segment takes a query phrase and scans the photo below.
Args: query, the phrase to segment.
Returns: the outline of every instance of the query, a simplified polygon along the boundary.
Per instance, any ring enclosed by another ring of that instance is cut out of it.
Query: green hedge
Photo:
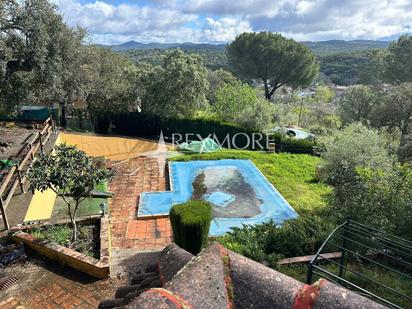
[[[199,140],[208,137],[216,137],[221,146],[227,148],[231,148],[225,140],[228,134],[231,138],[236,135],[236,144],[238,148],[253,149],[253,145],[248,143],[252,138],[254,131],[248,130],[235,124],[221,122],[217,120],[198,118],[194,119],[176,118],[162,118],[156,115],[134,112],[112,115],[100,115],[97,119],[96,133],[104,134],[108,133],[111,121],[112,127],[112,133],[120,135],[124,135],[157,139],[162,131],[163,135],[167,141],[171,142],[172,134],[181,134],[184,139],[186,134],[190,134],[188,137],[189,140]],[[259,142],[263,145],[264,141]],[[185,142],[185,139],[180,142]]]
[[[212,218],[212,208],[210,204],[204,201],[198,200],[192,200],[185,203],[173,206],[170,212],[170,219],[173,231],[174,238],[174,242],[182,248],[195,255],[201,251],[207,241],[210,225]]]
[[[112,133],[122,135],[141,137],[152,139],[157,139],[161,131],[167,142],[172,142],[173,134],[181,134],[183,138],[182,142],[186,142],[185,134],[189,134],[186,139],[191,140],[198,140],[203,139],[209,136],[218,139],[215,141],[225,148],[234,148],[232,142],[227,143],[227,135],[233,141],[234,139],[237,149],[262,150],[260,146],[266,146],[266,134],[262,140],[257,141],[258,137],[254,136],[255,133],[261,133],[246,129],[236,124],[223,122],[213,119],[198,118],[194,119],[174,118],[162,118],[156,115],[136,112],[129,112],[127,113],[101,115],[97,118],[96,133],[104,134],[108,133],[111,123],[112,127]],[[277,152],[282,152],[312,154],[316,154],[316,141],[309,139],[301,140],[290,138],[283,134],[277,132],[269,135],[270,140],[276,143]],[[255,144],[251,143],[255,139]]]

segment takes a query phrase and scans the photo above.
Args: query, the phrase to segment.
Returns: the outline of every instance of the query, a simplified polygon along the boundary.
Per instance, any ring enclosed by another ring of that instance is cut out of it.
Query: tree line
[[[412,158],[412,36],[403,35],[386,49],[378,52],[369,67],[370,71],[368,76],[368,80],[362,85],[356,85],[349,88],[339,102],[338,111],[344,125],[348,125],[354,122],[360,122],[369,127],[384,130],[394,135],[399,146],[398,152],[399,156],[402,161],[409,160]]]
[[[207,117],[240,124],[249,128],[263,130],[273,122],[275,114],[284,107],[267,102],[277,102],[276,93],[282,96],[286,88],[297,89],[312,85],[319,72],[319,60],[308,47],[275,33],[267,32],[241,34],[226,48],[226,56],[232,72],[207,69],[202,56],[195,53],[186,53],[181,50],[170,50],[156,56],[156,61],[149,63],[145,61],[134,62],[124,55],[87,43],[87,33],[79,27],[71,28],[65,24],[55,5],[51,4],[46,0],[5,0],[0,3],[0,112],[8,113],[22,104],[66,105],[76,101],[84,101],[93,117],[103,113],[114,113],[132,111],[141,111],[167,117],[191,118],[196,117]],[[367,66],[368,73],[363,80],[370,86],[352,88],[342,99],[339,109],[341,118],[344,124],[351,121],[367,121],[375,127],[385,126],[398,129],[402,132],[401,144],[405,143],[409,130],[408,89],[411,76],[411,36],[403,36],[385,50],[377,50]],[[327,88],[318,87],[315,97],[326,96],[330,99]],[[377,92],[378,86],[386,83],[390,86]],[[320,110],[317,117],[324,122],[325,114]],[[254,89],[248,84],[253,81],[259,86]],[[266,102],[260,98],[260,85]],[[391,103],[382,104],[385,100]]]
[[[265,98],[271,99],[275,91],[285,85],[295,87],[309,85],[318,72],[318,64],[316,58],[308,48],[278,34],[267,32],[242,34],[227,48],[227,56],[236,76],[228,72],[220,70],[213,71],[206,68],[200,55],[193,53],[185,53],[181,50],[171,50],[159,56],[155,63],[134,62],[124,55],[87,43],[87,36],[85,30],[77,27],[71,28],[65,23],[56,6],[45,0],[6,0],[1,3],[0,12],[1,45],[0,62],[0,91],[1,113],[9,113],[22,104],[38,104],[51,106],[58,103],[63,107],[77,101],[85,102],[93,118],[101,113],[113,113],[121,111],[141,111],[167,117],[193,118],[200,114],[226,121],[234,121],[249,118],[244,114],[239,114],[243,109],[257,118],[249,122],[251,126],[258,126],[260,115],[256,115],[256,109],[269,110],[267,102],[258,101],[256,95],[250,95],[248,103],[240,98],[240,93],[254,91],[243,80],[259,79],[265,86]],[[231,113],[225,114],[225,109],[240,112],[236,116]],[[232,104],[229,108],[225,104]],[[218,88],[225,86],[223,90]]]

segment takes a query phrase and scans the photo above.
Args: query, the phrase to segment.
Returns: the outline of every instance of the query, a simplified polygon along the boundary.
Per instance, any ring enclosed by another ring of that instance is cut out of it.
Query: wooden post
[[[308,265],[308,269],[306,281],[307,284],[312,284],[313,270],[313,266],[311,261]]]
[[[42,134],[40,131],[39,136],[40,149],[42,154],[44,153],[43,149],[42,138]]]
[[[268,144],[268,152],[275,152],[276,150],[276,144],[272,142],[271,142],[269,143]]]
[[[33,151],[31,151],[32,149],[32,144],[29,144],[29,148],[28,146],[30,153],[30,158],[32,162],[34,159]]]
[[[4,224],[4,225],[7,231],[8,229],[9,231],[9,225],[7,217],[5,210],[4,203],[2,198],[0,195],[0,207],[1,211]]]
[[[17,169],[17,174],[21,190],[21,191],[23,194],[26,193],[25,191],[23,182],[21,173],[20,169]]]

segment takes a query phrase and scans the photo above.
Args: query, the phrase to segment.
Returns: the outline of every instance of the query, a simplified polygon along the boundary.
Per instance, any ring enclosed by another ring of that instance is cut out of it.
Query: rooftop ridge
[[[161,293],[158,286],[148,286],[147,282],[142,286],[144,275],[140,279],[140,283],[131,287],[131,292],[120,299],[105,301],[100,304],[99,308],[113,308],[117,307],[134,308],[265,308],[292,308],[296,309],[323,308],[369,308],[376,309],[386,307],[354,292],[323,279],[309,285],[303,283],[254,261],[233,252],[216,243],[212,243],[204,249],[195,257],[174,244],[168,246],[161,252],[157,264],[147,267],[147,272],[154,283],[153,270],[157,270],[158,275],[161,279]]]

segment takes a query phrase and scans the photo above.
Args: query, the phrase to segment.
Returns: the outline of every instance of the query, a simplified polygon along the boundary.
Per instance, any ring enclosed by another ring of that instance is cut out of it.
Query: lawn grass
[[[322,159],[314,156],[302,154],[276,153],[270,153],[254,151],[228,150],[223,150],[218,152],[198,154],[186,154],[169,159],[173,161],[208,160],[231,159],[250,159],[285,198],[296,211],[300,214],[321,214],[327,207],[326,198],[331,191],[331,187],[323,183],[316,181],[314,176],[316,167]]]
[[[107,181],[106,181],[99,183],[95,188],[95,190],[103,192],[107,192],[108,190],[108,186]]]
[[[315,214],[326,219],[327,201],[327,197],[333,188],[315,180],[315,170],[317,165],[321,163],[321,158],[303,154],[273,153],[267,153],[251,151],[223,150],[224,151],[206,154],[187,154],[172,158],[173,161],[205,160],[234,159],[250,159],[286,199],[297,212],[301,215],[308,215]],[[404,278],[399,275],[389,272],[382,268],[370,264],[351,262],[348,267],[361,273],[366,276],[398,290],[408,296],[412,290],[412,281]],[[407,308],[412,308],[405,300],[371,282],[366,281],[347,271],[344,275],[344,278],[384,298]],[[307,265],[292,265],[290,266],[276,266],[277,270],[302,282],[306,282],[307,270]],[[338,270],[336,266],[332,264],[324,265],[322,267],[338,275]],[[318,276],[314,275],[313,281],[319,280]]]

